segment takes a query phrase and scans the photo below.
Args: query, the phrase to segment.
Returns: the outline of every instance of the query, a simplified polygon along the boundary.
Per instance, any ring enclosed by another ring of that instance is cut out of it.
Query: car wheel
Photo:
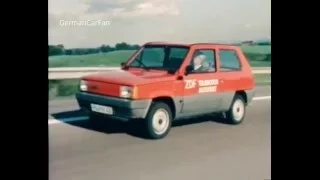
[[[232,104],[230,108],[226,113],[226,118],[229,123],[234,124],[238,124],[242,123],[245,117],[246,111],[246,104],[242,96],[236,94],[233,100]]]
[[[160,102],[154,102],[156,103],[152,103],[152,104],[146,118],[146,126],[147,136],[152,139],[160,139],[166,137],[169,132],[171,128],[172,120],[172,113],[170,108],[166,103]]]

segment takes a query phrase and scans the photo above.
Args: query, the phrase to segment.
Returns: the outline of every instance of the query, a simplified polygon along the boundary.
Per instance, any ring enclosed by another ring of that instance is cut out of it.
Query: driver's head
[[[202,66],[205,67],[209,67],[209,63],[205,60],[204,62],[203,60]]]
[[[198,66],[202,65],[202,64],[205,59],[205,55],[202,53],[197,53],[194,58],[193,61],[194,66]]]

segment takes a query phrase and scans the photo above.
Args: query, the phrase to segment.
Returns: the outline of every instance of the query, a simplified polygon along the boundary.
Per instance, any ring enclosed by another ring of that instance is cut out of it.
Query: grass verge
[[[49,99],[51,100],[56,99],[60,99],[73,98],[74,94],[78,91],[79,81],[78,79],[66,79],[64,80],[49,80],[48,83],[48,89]],[[259,85],[270,85],[271,81],[271,75],[269,74],[259,74],[255,75],[256,84]]]

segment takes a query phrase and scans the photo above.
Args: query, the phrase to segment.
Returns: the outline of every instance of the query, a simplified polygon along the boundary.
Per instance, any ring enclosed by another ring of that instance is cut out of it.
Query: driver
[[[208,71],[208,67],[203,66],[204,61],[205,63],[205,58],[206,58],[204,54],[203,53],[200,53],[196,54],[196,55],[193,60],[193,64],[194,68],[193,72],[204,72]]]

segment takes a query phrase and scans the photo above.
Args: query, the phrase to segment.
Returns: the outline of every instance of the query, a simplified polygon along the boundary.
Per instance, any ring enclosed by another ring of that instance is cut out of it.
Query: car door
[[[219,90],[220,76],[218,72],[216,72],[216,56],[215,49],[195,49],[193,53],[192,58],[189,64],[195,69],[199,66],[199,61],[201,64],[201,70],[196,70],[184,76],[184,85],[183,110],[183,115],[188,116],[214,112],[220,110],[221,98],[219,94]]]

